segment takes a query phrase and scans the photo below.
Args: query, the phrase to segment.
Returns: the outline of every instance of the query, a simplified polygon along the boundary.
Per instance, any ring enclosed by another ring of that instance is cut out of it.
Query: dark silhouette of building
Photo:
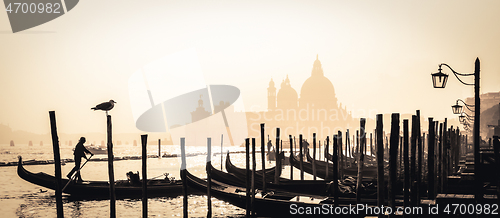
[[[274,130],[277,127],[281,127],[283,136],[302,134],[308,137],[312,136],[312,133],[316,133],[322,137],[335,134],[339,130],[343,131],[347,128],[357,126],[353,121],[351,113],[347,111],[345,107],[338,103],[333,84],[324,74],[318,55],[314,62],[310,77],[302,85],[299,96],[296,90],[291,86],[289,76],[283,80],[277,93],[273,78],[269,83],[267,98],[268,102],[268,107],[266,112],[251,112],[247,113],[247,117],[249,128],[249,132],[251,136],[258,136],[258,131],[257,124],[266,123],[266,126]]]

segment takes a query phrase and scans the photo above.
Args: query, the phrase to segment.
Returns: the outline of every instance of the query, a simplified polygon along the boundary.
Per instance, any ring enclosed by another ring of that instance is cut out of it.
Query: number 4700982
[[[499,207],[498,204],[447,204],[443,212],[447,213],[448,214],[460,215],[469,214],[469,215],[476,214],[483,214],[487,215],[492,214],[498,214]]]
[[[25,3],[9,3],[6,8],[7,13],[61,13],[61,4],[59,3],[53,3],[55,4],[49,3],[45,3],[47,4],[41,3],[37,3],[39,4],[33,3],[29,3],[31,4]]]

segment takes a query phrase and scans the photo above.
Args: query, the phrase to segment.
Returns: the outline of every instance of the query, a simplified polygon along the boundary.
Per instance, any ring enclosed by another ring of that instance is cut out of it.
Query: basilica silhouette
[[[302,134],[306,137],[312,137],[312,133],[317,133],[318,137],[324,138],[328,135],[331,136],[339,131],[345,132],[346,127],[347,128],[356,126],[350,112],[338,102],[333,84],[324,74],[320,60],[317,56],[312,69],[311,75],[303,84],[300,90],[300,96],[297,92],[290,84],[290,80],[288,76],[281,83],[279,91],[275,86],[275,82],[271,79],[269,83],[267,99],[268,101],[268,107],[267,111],[259,112],[248,112],[247,117],[249,136],[258,136],[260,123],[265,123],[268,130],[273,130],[265,134],[274,135],[276,126],[281,128],[282,137],[288,137],[288,135],[295,135]]]

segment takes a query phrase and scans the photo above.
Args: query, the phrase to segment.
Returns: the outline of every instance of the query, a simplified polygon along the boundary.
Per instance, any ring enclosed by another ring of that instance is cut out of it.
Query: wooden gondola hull
[[[325,162],[326,161],[315,160],[317,176],[322,179],[331,180],[333,172],[331,171],[333,168],[333,164]],[[363,178],[369,179],[373,179],[377,178],[377,168],[374,166],[365,166],[363,169]],[[306,152],[307,162],[303,162],[303,167],[304,171],[312,175],[313,173],[313,168],[312,163],[313,159],[308,152]],[[343,172],[345,176],[357,177],[357,166],[353,166],[348,168],[344,168]],[[294,156],[295,159],[291,161],[294,167],[299,168],[299,159]],[[328,174],[328,179],[326,176],[326,166],[328,163],[328,170],[331,170]]]
[[[319,180],[315,181],[309,180],[305,181],[295,180],[287,180],[281,181],[279,185],[272,183],[273,179],[272,181],[266,182],[267,189],[274,190],[304,194],[309,195],[315,195],[326,196],[332,192],[329,191],[330,185],[325,181]],[[211,175],[213,180],[217,180],[230,185],[242,187],[246,187],[246,180],[233,174],[229,173],[223,172],[217,169],[210,165],[211,170]],[[256,189],[262,189],[262,180],[256,179],[255,184]]]
[[[311,214],[308,214],[303,211],[300,215],[298,208],[330,208],[330,204],[316,203],[309,203],[290,200],[284,200],[264,198],[257,195],[254,202],[254,212],[260,217],[289,217],[304,216],[311,217]],[[245,190],[240,188],[231,188],[219,183],[217,184],[212,184],[211,192],[212,196],[236,206],[245,209],[246,207],[246,201]],[[206,191],[207,188],[206,181],[192,175],[186,169],[186,181],[190,187],[194,188],[200,191]],[[321,214],[314,214],[314,217],[319,216],[327,216],[331,218],[332,214],[323,213]],[[310,199],[306,197],[302,197],[302,199]],[[332,203],[328,201],[323,201],[325,202]]]
[[[90,181],[79,184],[73,181],[65,188],[64,193],[69,194],[73,197],[80,198],[109,198],[109,183],[102,181]],[[175,181],[171,183],[163,180],[150,180],[148,186],[148,197],[171,196],[176,196],[181,194],[182,188],[182,181]],[[31,183],[50,189],[55,190],[55,177],[42,172],[34,173],[27,171],[23,166],[21,158],[19,158],[17,173],[18,173],[19,177]],[[133,185],[126,181],[117,181],[115,184],[115,192],[117,198],[142,198],[142,184]],[[61,183],[65,185],[70,181],[63,178]]]

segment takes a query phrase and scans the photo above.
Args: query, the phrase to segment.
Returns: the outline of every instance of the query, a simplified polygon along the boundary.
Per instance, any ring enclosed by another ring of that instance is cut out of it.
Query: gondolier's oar
[[[93,157],[93,153],[84,163],[71,177],[67,184],[64,186],[61,192],[63,192],[65,189],[71,182],[74,178],[80,171],[90,159],[91,158]]]

